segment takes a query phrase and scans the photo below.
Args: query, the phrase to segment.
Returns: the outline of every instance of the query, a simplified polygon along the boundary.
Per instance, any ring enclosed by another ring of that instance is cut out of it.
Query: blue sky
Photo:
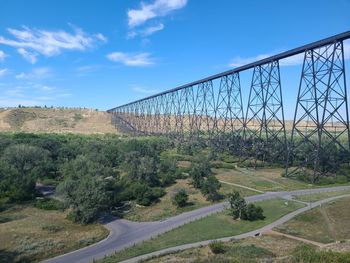
[[[350,0],[289,1],[229,0],[147,0],[143,1],[129,0],[80,1],[76,0],[1,0],[0,21],[0,106],[39,105],[97,108],[103,110],[205,77],[251,61],[349,30],[350,26]],[[300,58],[294,58],[286,62],[281,71],[287,118],[291,114],[295,99],[300,69]],[[246,77],[242,76],[242,92],[245,100],[249,90],[249,71]],[[348,42],[346,48],[350,51]],[[348,50],[346,56],[350,56]]]

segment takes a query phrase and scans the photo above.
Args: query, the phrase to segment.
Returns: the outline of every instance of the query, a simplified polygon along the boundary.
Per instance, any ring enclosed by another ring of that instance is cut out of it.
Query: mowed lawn
[[[88,225],[80,225],[72,222],[66,218],[68,212],[58,211],[50,211],[38,209],[28,205],[16,205],[0,212],[0,262],[20,262],[37,261],[74,250],[96,242],[106,237],[109,232],[101,225],[96,224]]]
[[[233,183],[241,185],[262,191],[287,191],[299,189],[311,188],[314,187],[310,184],[292,179],[283,177],[282,176],[284,169],[280,168],[259,168],[255,169],[251,168],[242,168],[238,167],[235,169],[226,169],[222,168],[216,169],[212,169],[218,179],[226,182]]]
[[[292,235],[323,243],[328,243],[338,241],[342,241],[350,239],[350,197],[346,197],[321,206],[304,213],[287,222],[281,226],[277,228],[278,231]]]
[[[206,240],[236,235],[256,229],[268,224],[276,220],[284,215],[304,206],[302,204],[290,201],[288,202],[282,199],[272,199],[256,203],[264,209],[265,220],[260,220],[251,222],[240,220],[233,220],[227,210],[216,214],[210,215],[206,217],[187,224],[152,239],[139,244],[115,254],[115,255],[101,261],[107,263],[116,262],[169,247]]]

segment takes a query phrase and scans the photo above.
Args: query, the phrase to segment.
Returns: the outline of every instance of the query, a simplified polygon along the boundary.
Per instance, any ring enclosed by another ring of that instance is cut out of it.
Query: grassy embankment
[[[104,238],[108,235],[108,230],[101,225],[96,224],[86,225],[77,224],[67,219],[67,211],[53,210],[44,210],[33,207],[31,204],[15,205],[8,205],[2,204],[0,211],[0,262],[27,262],[38,261],[78,249],[96,242]]]

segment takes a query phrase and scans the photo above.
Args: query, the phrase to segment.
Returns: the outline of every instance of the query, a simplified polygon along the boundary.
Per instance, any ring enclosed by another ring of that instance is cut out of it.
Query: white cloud
[[[137,30],[133,30],[127,33],[127,39],[130,39],[135,37],[139,35],[146,37],[151,35],[155,33],[164,29],[164,25],[163,23],[159,23],[159,24],[152,26],[146,27],[145,29]]]
[[[4,61],[6,56],[7,56],[4,51],[0,50],[0,62],[3,62]]]
[[[24,26],[20,30],[9,28],[6,30],[14,37],[11,39],[0,36],[0,44],[11,46],[17,48],[21,55],[23,56],[32,63],[38,53],[47,57],[58,55],[65,50],[75,50],[84,51],[95,46],[99,42],[106,42],[107,38],[100,33],[91,35],[86,33],[80,28],[70,25],[73,29],[73,34],[62,30],[53,31],[31,28]]]
[[[141,32],[143,36],[148,36],[156,32],[160,31],[164,29],[164,25],[161,23],[158,25],[148,27],[144,30]]]
[[[127,11],[128,19],[128,23],[129,27],[133,27],[138,26],[153,18],[167,15],[169,12],[185,7],[187,3],[187,0],[155,0],[154,2],[149,4],[141,3],[141,7],[138,9],[131,9]]]
[[[4,69],[0,69],[0,77],[1,77],[7,74],[8,73],[8,69],[6,68],[2,68]]]
[[[24,48],[20,48],[17,50],[20,55],[26,60],[32,64],[35,64],[37,61],[37,55],[39,54],[32,52],[30,52],[24,49]]]
[[[16,79],[23,79],[27,80],[40,79],[48,78],[52,76],[52,72],[50,68],[44,67],[40,67],[38,68],[34,68],[31,72],[25,73],[23,72],[17,75],[16,74]]]
[[[158,90],[153,89],[149,89],[138,86],[134,86],[133,88],[132,86],[132,90],[136,92],[146,94],[150,94],[158,92]]]
[[[119,52],[114,52],[107,55],[107,58],[112,61],[121,63],[128,66],[149,66],[154,64],[153,59],[150,53],[144,53],[134,54]]]

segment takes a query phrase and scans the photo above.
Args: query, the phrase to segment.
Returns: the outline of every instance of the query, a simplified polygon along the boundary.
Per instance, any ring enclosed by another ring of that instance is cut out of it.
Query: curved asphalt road
[[[148,222],[134,222],[122,219],[117,219],[110,222],[105,225],[110,231],[110,235],[105,239],[95,244],[45,261],[47,263],[84,263],[91,262],[96,259],[100,259],[105,256],[110,255],[125,248],[163,233],[187,223],[198,219],[222,210],[226,207],[228,207],[228,202],[222,202],[178,215],[162,221]],[[267,192],[263,194],[252,196],[245,198],[247,202],[256,202],[278,197],[283,198],[290,199],[294,196],[316,193],[344,190],[350,190],[350,186],[338,186],[340,187],[335,187],[308,189],[285,192]],[[305,207],[296,211],[306,211],[310,207]],[[281,219],[274,222],[275,223],[280,221]]]
[[[136,263],[150,258],[164,255],[177,252],[183,250],[196,247],[203,246],[210,244],[212,241],[216,240],[226,242],[234,240],[245,239],[243,238],[253,237],[260,234],[272,229],[288,221],[298,215],[306,211],[328,202],[345,197],[349,197],[350,194],[332,197],[308,204],[308,206],[301,208],[290,213],[273,222],[258,229],[238,235],[234,236],[216,239],[197,242],[164,249],[147,254],[136,257],[120,262],[121,263]]]

